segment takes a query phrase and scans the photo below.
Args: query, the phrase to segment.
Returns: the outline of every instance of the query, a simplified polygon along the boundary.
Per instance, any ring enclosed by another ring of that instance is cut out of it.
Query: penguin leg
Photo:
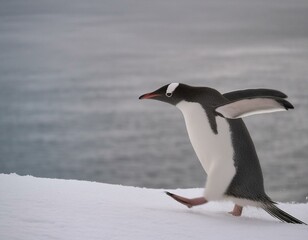
[[[171,197],[175,200],[188,207],[188,208],[192,208],[194,206],[200,205],[204,204],[208,202],[204,197],[192,198],[193,199],[183,197],[169,192],[165,192],[167,195]]]
[[[233,211],[229,212],[231,214],[234,216],[241,216],[243,208],[242,206],[235,204],[234,207]]]

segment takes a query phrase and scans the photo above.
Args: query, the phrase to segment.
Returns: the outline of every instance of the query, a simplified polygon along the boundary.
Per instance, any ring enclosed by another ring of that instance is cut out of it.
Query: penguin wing
[[[289,102],[281,98],[275,97],[257,97],[253,98],[242,99],[233,101],[226,104],[216,107],[215,111],[220,115],[226,118],[233,119],[259,114],[266,113],[281,111],[285,111],[289,109],[294,109],[293,105]]]
[[[262,97],[272,97],[283,98],[287,98],[287,95],[277,90],[269,89],[248,89],[244,90],[240,90],[229,92],[222,95],[231,101],[249,98]]]

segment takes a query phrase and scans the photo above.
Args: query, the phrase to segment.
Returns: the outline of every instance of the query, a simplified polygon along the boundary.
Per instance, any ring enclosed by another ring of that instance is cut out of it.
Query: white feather
[[[262,202],[258,201],[248,200],[250,199],[239,198],[231,197],[227,197],[223,200],[229,200],[233,202],[238,205],[243,206],[241,207],[249,206],[258,207],[262,207]]]
[[[221,113],[224,117],[232,119],[239,118],[240,118],[253,115],[280,111],[286,111],[286,110],[280,103],[273,99],[267,98],[256,98],[254,99],[245,99],[230,103],[216,108],[216,112]]]
[[[234,152],[231,137],[230,128],[227,120],[221,117],[216,117],[218,134],[214,134],[204,109],[199,103],[182,101],[176,105],[180,109],[183,114],[185,121],[189,137],[193,147],[200,161],[202,166],[207,174],[207,179],[204,196],[207,200],[218,200],[224,198],[224,194],[232,180],[236,172],[233,158]]]
[[[172,94],[179,85],[179,83],[173,83],[169,84],[169,85],[166,91],[166,94]]]

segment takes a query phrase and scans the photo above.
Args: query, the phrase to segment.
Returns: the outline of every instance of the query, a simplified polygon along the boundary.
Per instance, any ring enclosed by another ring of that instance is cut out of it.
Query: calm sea
[[[206,177],[190,145],[181,113],[171,106],[153,101],[138,101],[139,95],[171,82],[182,82],[187,84],[213,87],[222,92],[238,89],[262,87],[279,89],[289,95],[289,99],[295,106],[295,110],[285,112],[252,117],[245,119],[257,149],[263,170],[267,193],[276,201],[292,201],[305,202],[308,195],[308,19],[308,2],[303,0],[238,0],[234,1],[222,0],[155,0],[120,0],[112,1],[102,0],[76,1],[7,0],[0,3],[0,172],[43,177],[86,180],[118,184],[158,188],[172,188],[203,187]]]

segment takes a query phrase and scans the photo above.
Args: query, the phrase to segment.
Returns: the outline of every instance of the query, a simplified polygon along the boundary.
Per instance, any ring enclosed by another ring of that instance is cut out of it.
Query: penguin
[[[140,96],[139,99],[149,99],[161,101],[173,105],[179,109],[183,114],[189,138],[193,148],[199,160],[207,175],[207,179],[203,196],[195,198],[188,198],[168,192],[165,193],[175,200],[189,208],[206,203],[210,201],[230,200],[235,204],[233,210],[229,213],[235,216],[241,216],[243,207],[248,206],[252,206],[263,209],[272,216],[284,222],[298,224],[306,224],[275,206],[278,205],[265,193],[262,170],[259,161],[254,144],[242,118],[257,114],[284,111],[294,108],[292,104],[286,100],[287,96],[283,93],[279,91],[270,89],[249,89],[230,92],[223,94],[213,88],[205,87],[195,87],[180,83],[170,83],[152,92]]]

